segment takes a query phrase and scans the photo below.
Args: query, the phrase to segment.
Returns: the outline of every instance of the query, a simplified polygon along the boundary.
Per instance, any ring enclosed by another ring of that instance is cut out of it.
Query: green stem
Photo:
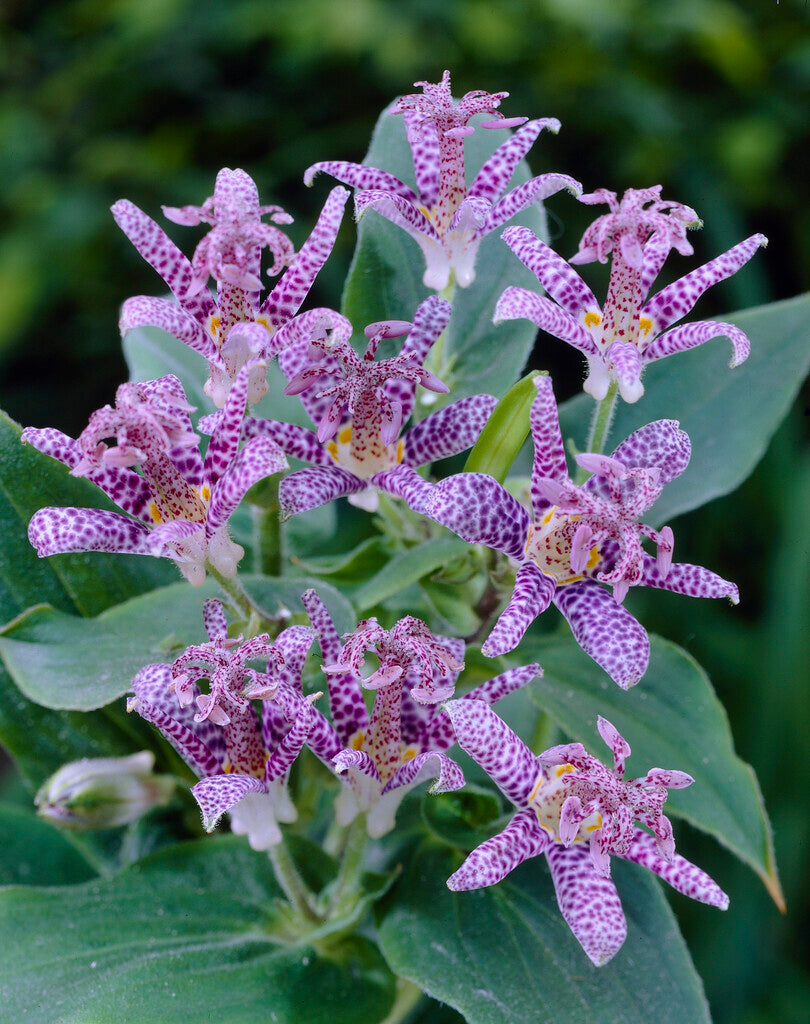
[[[248,638],[256,635],[260,632],[267,631],[275,635],[279,626],[279,620],[262,609],[255,603],[237,577],[227,578],[208,563],[207,570],[224,592],[233,611],[246,621],[247,625],[244,631]]]
[[[338,874],[331,887],[330,916],[337,916],[346,911],[356,901],[367,839],[365,814],[359,814],[350,825]]]
[[[419,1002],[423,994],[421,989],[415,983],[403,978],[398,978],[396,986],[397,992],[391,1011],[381,1024],[402,1024]]]
[[[315,898],[301,877],[284,843],[282,842],[268,849],[268,854],[278,883],[291,905],[299,914],[302,918],[314,923],[321,923],[321,918],[315,908]]]
[[[618,385],[616,381],[611,381],[605,398],[596,405],[589,435],[584,451],[588,453],[600,454],[604,451],[615,410],[618,393]],[[589,476],[588,472],[580,468],[577,473],[575,483],[580,484]]]
[[[278,506],[268,509],[250,505],[251,517],[252,517],[256,571],[265,575],[276,577],[281,575],[281,532]]]

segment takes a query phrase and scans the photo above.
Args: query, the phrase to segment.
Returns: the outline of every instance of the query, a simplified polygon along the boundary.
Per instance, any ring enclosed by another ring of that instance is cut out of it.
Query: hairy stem
[[[278,618],[268,613],[256,604],[237,577],[227,578],[209,564],[206,569],[216,581],[224,592],[231,609],[241,618],[247,622],[247,626],[244,632],[248,638],[264,631],[269,632],[273,637],[277,634],[280,624]]]
[[[584,451],[588,453],[602,454],[605,448],[615,410],[618,393],[618,385],[616,381],[611,381],[605,398],[596,405],[588,439]],[[582,484],[589,475],[587,471],[580,468],[576,474],[575,483]]]
[[[315,923],[320,923],[321,918],[315,908],[315,898],[301,877],[285,845],[282,841],[268,850],[268,855],[274,870],[276,879],[292,907],[306,920]]]
[[[331,888],[330,915],[339,915],[356,902],[363,865],[363,857],[367,840],[365,814],[359,814],[349,826],[339,871]]]

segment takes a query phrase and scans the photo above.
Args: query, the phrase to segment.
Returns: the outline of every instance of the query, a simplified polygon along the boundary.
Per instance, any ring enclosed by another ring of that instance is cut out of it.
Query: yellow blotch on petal
[[[350,738],[350,747],[355,750],[359,750],[362,749],[365,737],[363,731],[358,731]]]
[[[204,484],[200,491],[201,496],[205,502],[210,501],[211,492],[208,484]]]
[[[586,826],[586,831],[593,832],[597,830],[602,828],[602,817],[600,813],[597,813],[597,823],[590,825]]]
[[[158,508],[157,504],[154,501],[150,506],[150,513],[155,523],[160,524],[163,522],[163,518]]]
[[[221,323],[221,317],[217,315],[213,315],[210,319],[209,324],[209,329],[212,336],[216,337],[218,331]]]
[[[556,767],[555,772],[556,777],[559,778],[563,775],[568,773],[574,771],[574,766],[569,763],[565,763]]]
[[[588,328],[602,324],[602,317],[597,313],[589,311],[585,314],[584,323],[585,327]]]
[[[340,431],[338,435],[338,440],[340,444],[346,444],[351,441],[352,433],[352,426],[347,426]]]
[[[402,759],[403,763],[407,762],[414,758],[418,754],[418,749],[415,747],[409,747],[403,752]]]
[[[399,464],[402,462],[404,453],[404,441],[400,439],[397,445],[396,458],[396,463]]]
[[[333,441],[329,441],[326,446],[327,450],[334,461],[338,462],[338,445]]]
[[[585,567],[589,570],[594,569],[600,560],[600,554],[597,546],[593,546],[591,550]]]
[[[528,553],[528,551],[531,540],[534,530],[533,524],[530,524],[524,549],[524,553]]]
[[[254,321],[264,327],[268,332],[272,333],[272,328],[267,318],[265,317],[257,317]]]
[[[645,337],[649,334],[652,329],[653,325],[651,318],[647,317],[640,317],[639,322],[639,331],[643,333]]]

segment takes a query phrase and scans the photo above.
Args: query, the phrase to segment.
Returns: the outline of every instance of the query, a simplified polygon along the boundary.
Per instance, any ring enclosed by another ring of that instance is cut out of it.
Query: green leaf
[[[5,951],[0,996],[8,1018],[41,1023],[128,1020],[144,1024],[168,1024],[177,1020],[202,1021],[214,1017],[219,1024],[274,1021],[278,1024],[332,1024],[337,1006],[346,1024],[376,1022],[385,1016],[393,998],[393,979],[373,944],[360,936],[313,947],[305,940],[289,946],[282,941],[274,904],[283,895],[273,879],[267,856],[252,851],[237,837],[219,837],[166,849],[108,880],[59,889],[13,888],[0,893],[0,933]]]
[[[611,962],[598,969],[590,963],[561,917],[543,857],[530,861],[496,886],[479,891],[451,893],[444,884],[461,859],[448,848],[428,842],[409,859],[407,871],[382,904],[377,918],[381,948],[392,970],[460,1011],[470,1024],[580,1024],[585,1020],[608,1024],[709,1024],[709,1014],[702,988],[672,914],[655,879],[647,871],[614,858],[613,874],[628,922],[627,941]]]
[[[649,364],[644,375],[645,394],[637,404],[619,403],[607,450],[612,451],[628,434],[644,424],[660,418],[677,419],[693,441],[691,462],[682,476],[668,484],[645,521],[660,524],[733,490],[747,477],[764,454],[769,441],[793,401],[810,366],[810,293],[787,300],[724,317],[745,331],[751,339],[751,355],[739,368],[728,369],[729,342],[721,337],[693,350]],[[581,395],[564,404],[560,411],[564,436],[571,437],[582,451],[594,403],[589,396]]]
[[[528,435],[530,427],[530,410],[537,393],[534,381],[539,375],[539,371],[532,371],[510,388],[492,412],[466,462],[464,472],[486,473],[503,483],[510,468]]]
[[[307,558],[293,558],[294,564],[306,574],[321,577],[328,577],[343,584],[361,584],[369,578],[387,558],[390,545],[385,537],[375,536],[365,540],[350,551],[331,555],[314,556]]]
[[[776,868],[771,831],[758,782],[752,768],[736,755],[726,713],[716,696],[706,673],[686,651],[662,638],[652,635],[650,667],[630,699],[578,647],[572,639],[556,637],[545,639],[526,638],[520,649],[521,659],[536,658],[544,668],[544,676],[533,681],[527,692],[571,737],[582,742],[603,761],[609,755],[596,730],[597,715],[603,715],[623,734],[634,752],[627,769],[629,776],[642,776],[651,767],[684,770],[694,777],[695,784],[686,789],[669,793],[666,812],[681,817],[718,840],[757,872],[777,905],[784,906]]]
[[[65,466],[20,442],[21,428],[4,414],[0,412],[0,527],[4,540],[0,550],[0,621],[5,621],[36,602],[47,601],[65,611],[76,611],[84,615],[95,615],[109,606],[177,579],[176,569],[164,560],[124,555],[96,553],[60,555],[39,559],[27,536],[28,523],[35,512],[46,506],[77,506],[117,511],[117,507],[94,485],[83,479],[72,477]]]
[[[3,804],[0,808],[0,886],[13,885],[29,885],[46,886],[70,884],[87,881],[95,877],[95,873],[81,854],[66,835],[34,815],[19,808]]]
[[[457,539],[448,537],[429,540],[400,553],[390,560],[384,567],[353,595],[353,603],[359,612],[372,608],[428,574],[435,571],[449,561],[464,555],[469,549],[469,545]]]
[[[483,238],[476,261],[476,281],[471,287],[454,291],[453,315],[442,340],[436,344],[442,350],[433,369],[452,387],[452,400],[483,391],[497,396],[503,394],[519,375],[532,347],[536,330],[528,321],[511,321],[494,328],[492,320],[496,300],[508,285],[536,287],[536,278],[509,252],[496,231]],[[358,333],[366,324],[387,319],[411,319],[417,306],[429,293],[422,283],[425,262],[417,243],[404,231],[370,210],[358,224],[358,242],[343,295],[343,311]],[[415,188],[412,158],[402,117],[384,114],[379,118],[364,163],[395,175]],[[503,131],[476,131],[465,140],[465,158],[469,182],[488,157],[509,136]],[[523,224],[546,238],[546,220],[540,204],[515,217],[513,223]],[[524,160],[516,170],[511,186],[527,181],[531,174]]]
[[[491,790],[467,783],[463,789],[454,792],[437,794],[422,802],[422,812],[427,825],[436,836],[448,843],[461,849],[470,850],[490,837],[494,831],[493,824],[502,814],[502,806],[498,796]]]
[[[0,631],[0,655],[17,685],[28,698],[45,707],[85,711],[101,708],[130,690],[132,677],[147,663],[173,661],[185,647],[205,640],[202,613],[204,599],[220,594],[216,584],[210,580],[197,589],[184,582],[165,587],[116,606],[93,619],[77,618],[46,605],[35,606]],[[316,586],[341,632],[354,628],[356,621],[352,606],[329,585],[309,579],[275,579],[247,576],[243,581],[259,604],[272,614],[282,607],[303,614],[300,596],[308,587]]]

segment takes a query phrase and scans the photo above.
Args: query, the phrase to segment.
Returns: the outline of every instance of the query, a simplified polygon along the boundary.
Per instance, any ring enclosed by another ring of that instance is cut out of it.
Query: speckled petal
[[[533,178],[511,190],[498,201],[487,214],[481,233],[488,233],[495,230],[523,210],[536,203],[544,200],[564,189],[575,195],[582,193],[582,184],[566,174],[548,173]]]
[[[447,326],[452,310],[449,302],[432,294],[417,307],[414,315],[413,324],[399,354],[410,356],[415,363],[422,366],[430,350]],[[383,385],[383,390],[389,401],[401,403],[402,409],[402,422],[407,421],[413,410],[416,391],[416,383],[406,380],[389,380]]]
[[[331,190],[316,224],[307,240],[297,253],[291,265],[260,307],[260,314],[267,317],[274,327],[279,327],[289,321],[303,303],[317,275],[331,253],[342,219],[344,209],[349,193],[340,186]]]
[[[672,862],[667,862],[658,851],[655,838],[640,829],[636,829],[632,845],[627,853],[618,853],[614,854],[651,870],[679,892],[693,899],[726,910],[729,904],[729,898],[709,876],[695,865],[676,853]]]
[[[144,524],[117,513],[94,509],[65,507],[40,509],[30,520],[28,532],[29,539],[40,557],[69,552],[98,551],[152,555],[149,543],[150,531]]]
[[[241,437],[243,420],[247,404],[247,397],[251,374],[257,364],[252,361],[245,364],[239,372],[230,389],[221,414],[218,418],[205,454],[203,474],[205,480],[211,488],[223,475],[235,459]]]
[[[447,701],[444,707],[450,718],[458,743],[493,780],[506,797],[519,808],[526,805],[541,772],[538,760],[528,747],[484,701],[472,699]]]
[[[549,478],[564,483],[568,478],[568,472],[551,377],[545,375],[535,378],[534,382],[537,392],[530,411],[530,426],[534,449],[534,455],[532,471],[531,494],[533,514],[536,521],[550,506],[537,484],[537,480]]]
[[[663,589],[693,597],[712,598],[729,598],[734,605],[739,602],[738,588],[732,583],[725,580],[710,570],[700,566],[687,563],[672,563],[665,578],[661,574],[655,557],[645,553],[641,584],[659,589]]]
[[[232,808],[250,793],[266,793],[266,785],[254,776],[230,773],[211,776],[198,782],[191,790],[201,809],[204,827],[207,832],[212,832],[223,814]]]
[[[594,295],[576,271],[563,259],[528,229],[523,227],[510,227],[504,231],[502,237],[515,254],[535,275],[542,286],[554,300],[577,321],[582,322],[587,313],[593,313],[601,319],[601,309]]]
[[[497,402],[493,396],[481,394],[464,398],[428,415],[404,435],[403,463],[416,467],[462,452],[474,445]]]
[[[326,173],[353,188],[364,190],[372,189],[386,191],[400,196],[417,205],[420,200],[410,188],[393,175],[377,169],[354,163],[343,161],[324,161],[312,165],[304,172],[304,183],[309,187],[318,173]]]
[[[484,198],[494,203],[507,187],[518,164],[526,154],[542,130],[547,129],[556,134],[560,128],[560,122],[555,118],[543,118],[529,121],[510,136],[484,163],[468,190],[468,196]]]
[[[641,316],[650,318],[653,322],[653,333],[658,334],[687,314],[694,306],[699,297],[711,286],[733,275],[753,257],[759,247],[767,244],[767,239],[762,234],[755,234],[720,256],[693,271],[666,287],[649,301],[641,311]]]
[[[514,815],[505,829],[473,850],[461,866],[447,881],[447,887],[454,891],[463,891],[487,887],[500,881],[524,861],[545,851],[551,841],[547,832],[540,827],[536,814],[533,809],[527,808]]]
[[[661,419],[647,424],[632,433],[616,448],[611,457],[629,468],[657,468],[660,473],[658,484],[661,488],[683,473],[691,458],[691,443],[687,434],[681,429],[678,421]],[[607,500],[610,494],[604,477],[594,475],[583,485],[585,489]]]
[[[155,326],[176,338],[217,366],[223,365],[219,352],[212,338],[203,328],[196,318],[176,303],[163,299],[144,296],[137,296],[124,301],[119,320],[119,328],[123,336],[130,330],[146,326]]]
[[[306,428],[291,424],[254,417],[245,417],[242,436],[245,441],[255,437],[266,436],[272,439],[286,455],[311,464],[329,466],[333,465],[333,461],[318,440],[315,432]]]
[[[614,371],[619,384],[619,391],[625,402],[632,403],[639,400],[644,390],[640,379],[642,368],[642,358],[636,345],[630,342],[614,341],[610,346],[605,354],[605,361]]]
[[[285,776],[302,749],[307,739],[315,717],[311,702],[301,697],[298,712],[289,730],[271,753],[266,763],[265,772],[265,783],[268,784]]]
[[[523,637],[529,625],[549,606],[557,589],[556,580],[545,574],[533,562],[524,562],[518,570],[512,595],[509,602],[497,621],[481,650],[486,657],[495,657],[513,650]]]
[[[279,496],[282,522],[296,514],[318,507],[338,498],[359,492],[367,487],[367,482],[336,466],[313,466],[294,472],[282,480],[279,489]]]
[[[597,966],[603,966],[619,951],[626,937],[626,923],[619,898],[612,881],[597,874],[593,866],[588,845],[573,845],[567,848],[552,843],[546,852],[560,909],[563,917],[590,960]]]
[[[429,218],[423,213],[418,199],[407,199],[395,193],[378,190],[370,190],[357,193],[355,200],[356,215],[358,220],[371,208],[405,230],[421,244],[421,239],[426,238],[440,245],[441,240]]]
[[[518,501],[507,492],[505,488],[490,476],[478,473],[463,473],[445,479],[433,487],[423,506],[419,511],[448,528],[470,543],[485,544],[519,560],[523,557],[530,521],[528,513]]]
[[[206,533],[209,538],[221,526],[226,523],[249,489],[258,481],[275,473],[282,472],[288,468],[287,460],[276,444],[268,437],[260,437],[252,440],[238,452],[213,489],[206,524]]]
[[[462,788],[465,783],[463,772],[456,762],[442,752],[428,751],[418,754],[399,768],[383,789],[383,794],[402,787],[411,787],[432,777],[436,780],[427,792],[434,794],[452,791]]]
[[[505,320],[528,319],[538,327],[555,337],[566,342],[587,355],[600,357],[598,350],[589,332],[569,313],[547,298],[522,288],[510,286],[501,295],[496,305],[493,322],[497,324]]]
[[[284,665],[278,672],[279,677],[290,686],[294,688],[300,693],[302,689],[301,677],[308,652],[317,635],[312,627],[296,625],[287,628],[280,633],[273,644],[280,650],[284,659]]]
[[[655,339],[644,349],[642,356],[645,363],[699,346],[717,337],[727,337],[731,341],[733,350],[730,367],[735,367],[747,359],[750,352],[750,340],[739,328],[731,324],[722,322],[703,321],[679,326]]]
[[[643,627],[616,601],[608,590],[591,579],[558,587],[554,602],[569,622],[576,640],[583,650],[607,672],[624,690],[638,683],[646,671],[649,660],[649,640]]]

